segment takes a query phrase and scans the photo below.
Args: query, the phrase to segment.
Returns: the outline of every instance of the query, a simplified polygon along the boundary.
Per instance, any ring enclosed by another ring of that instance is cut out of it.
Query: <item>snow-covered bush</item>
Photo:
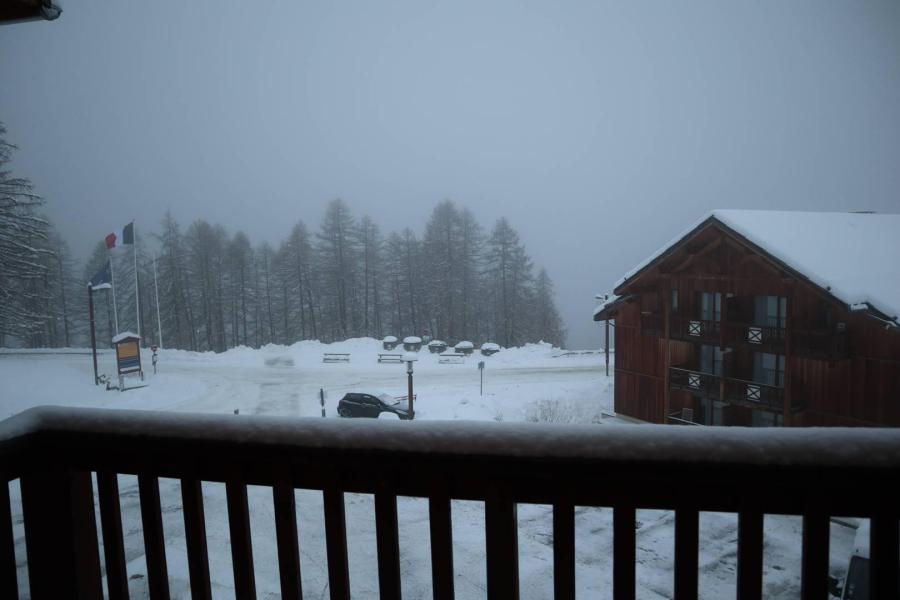
[[[597,411],[591,410],[573,401],[561,401],[557,399],[545,399],[532,403],[526,407],[524,417],[527,422],[578,424],[599,423],[599,415]]]

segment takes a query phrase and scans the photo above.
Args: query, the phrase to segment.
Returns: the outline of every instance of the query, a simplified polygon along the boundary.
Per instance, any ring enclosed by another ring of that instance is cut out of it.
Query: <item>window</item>
[[[722,294],[717,292],[699,292],[700,319],[708,321],[721,321]]]
[[[770,296],[754,296],[754,324],[763,327],[770,327],[785,328],[787,312],[787,297]]]
[[[772,386],[783,387],[784,382],[785,359],[784,355],[778,355],[769,353],[757,352],[753,354],[753,381]]]
[[[712,374],[718,376],[723,376],[724,352],[717,346],[703,344],[700,348],[700,372]]]
[[[677,289],[671,289],[671,311],[674,315],[678,313],[679,305],[679,298]]]

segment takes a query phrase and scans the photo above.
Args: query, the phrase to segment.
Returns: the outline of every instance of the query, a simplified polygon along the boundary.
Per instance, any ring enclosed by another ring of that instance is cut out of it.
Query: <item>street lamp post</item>
[[[414,410],[413,372],[413,363],[419,359],[414,352],[406,352],[403,359],[407,366],[406,370],[408,378],[408,409],[409,419],[413,420],[415,415]]]

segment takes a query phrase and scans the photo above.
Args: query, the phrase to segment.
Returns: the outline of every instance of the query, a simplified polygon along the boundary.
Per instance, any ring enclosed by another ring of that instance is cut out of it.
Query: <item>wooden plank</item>
[[[161,509],[158,478],[154,475],[142,472],[138,477],[138,483],[146,558],[149,591],[152,600],[169,600],[169,590],[163,525],[161,515]]]
[[[801,570],[801,600],[820,600],[828,597],[828,574],[829,558],[830,524],[828,516],[820,512],[813,512],[803,515],[802,563]]]
[[[255,600],[256,596],[251,538],[247,489],[245,484],[233,480],[226,482],[226,496],[231,540],[232,560],[236,597],[242,600]]]
[[[517,505],[508,494],[495,489],[489,492],[485,504],[486,550],[487,568],[487,597],[492,598],[503,598],[514,599],[519,597],[517,525]]]
[[[433,600],[454,600],[454,586],[451,509],[450,499],[447,495],[442,494],[429,497],[429,513],[432,573]]]
[[[121,516],[121,509],[117,473],[109,471],[98,471],[97,475],[99,503],[106,570],[107,586],[110,600],[127,600],[129,596]]]
[[[281,597],[285,600],[299,600],[302,596],[298,534],[296,516],[296,503],[294,489],[286,479],[273,487],[273,496],[281,591]]]
[[[764,514],[754,511],[741,511],[738,516],[738,547],[737,570],[737,600],[760,600],[762,596],[763,566],[763,536]]]
[[[699,514],[696,509],[680,508],[675,510],[675,550],[674,595],[676,600],[696,600],[698,592],[698,563],[699,557],[698,546]]]
[[[0,598],[18,598],[18,588],[13,527],[8,483],[5,479],[0,482]]]
[[[211,591],[208,554],[208,544],[205,525],[205,515],[201,481],[193,478],[183,478],[180,482],[181,488],[186,544],[191,593],[192,600],[211,600],[212,596]]]
[[[23,507],[25,521],[26,543],[31,599],[36,600],[102,600],[103,596],[98,543],[90,472],[73,472],[54,469],[28,473],[21,478]]]
[[[570,500],[563,500],[553,505],[554,593],[555,600],[569,599],[574,600],[575,596],[575,537],[574,506]]]
[[[345,513],[343,492],[335,487],[330,486],[323,490],[326,542],[326,548],[328,563],[330,594],[331,600],[349,600],[350,594]]]
[[[898,521],[897,514],[887,514],[881,513],[871,519],[870,555],[871,559],[871,589],[878,591],[878,598],[900,598],[900,574],[898,574],[898,563],[900,563],[900,536],[898,536]]]
[[[635,562],[636,556],[635,533],[635,507],[622,505],[614,507],[613,528],[614,539],[613,544],[614,549],[613,564],[613,600],[635,600]]]
[[[401,589],[399,548],[398,533],[397,500],[396,495],[386,491],[379,491],[375,495],[376,532],[378,555],[379,589],[381,598],[395,598],[399,600],[402,596]]]

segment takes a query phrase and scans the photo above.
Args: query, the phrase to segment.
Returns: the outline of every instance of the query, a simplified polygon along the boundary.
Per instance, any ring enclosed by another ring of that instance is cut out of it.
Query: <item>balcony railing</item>
[[[529,424],[356,421],[201,415],[89,409],[38,408],[0,423],[0,467],[7,481],[20,478],[31,599],[103,598],[103,590],[91,474],[96,472],[108,599],[128,598],[117,473],[137,474],[150,595],[153,600],[169,598],[166,555],[158,477],[180,478],[191,597],[211,598],[201,480],[225,483],[236,598],[255,598],[247,485],[272,487],[281,595],[288,600],[302,597],[294,489],[322,490],[330,598],[349,599],[348,549],[344,493],[374,494],[378,580],[381,598],[401,598],[397,496],[425,497],[429,502],[433,598],[453,599],[454,574],[450,498],[485,502],[487,598],[518,598],[517,505],[522,502],[553,505],[553,581],[555,598],[575,597],[575,506],[601,506],[613,508],[613,597],[617,600],[635,598],[635,509],[675,510],[674,587],[676,599],[698,597],[699,511],[738,513],[737,591],[739,599],[762,598],[764,513],[803,515],[801,597],[820,600],[828,593],[830,515],[871,518],[871,584],[878,598],[898,598],[900,431],[886,429],[774,430],[651,426],[620,427]],[[0,596],[17,597],[16,568],[7,485],[0,490]]]
[[[763,351],[784,354],[786,334],[785,328],[781,326],[766,326],[749,323],[728,322],[726,326],[727,342],[745,345],[755,350]]]
[[[703,397],[719,398],[721,377],[716,375],[695,370],[679,367],[670,367],[669,373],[669,384],[671,388],[688,391],[696,395]]]
[[[761,408],[781,412],[784,407],[784,388],[757,382],[725,377],[725,400],[731,403],[754,408]]]
[[[710,343],[719,343],[721,322],[716,320],[712,320],[694,319],[678,315],[672,315],[670,318],[670,337],[674,339]]]

